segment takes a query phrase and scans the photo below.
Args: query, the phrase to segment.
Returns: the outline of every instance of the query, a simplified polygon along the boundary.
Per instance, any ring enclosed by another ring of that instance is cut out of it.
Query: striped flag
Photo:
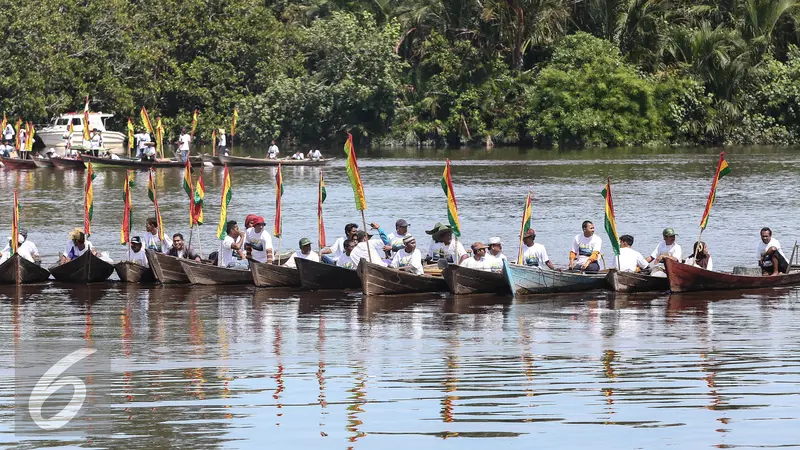
[[[156,130],[156,139],[157,151],[160,156],[163,157],[163,139],[164,129],[160,115],[157,119]]]
[[[122,222],[120,233],[120,244],[124,245],[130,242],[130,232],[132,224],[132,214],[133,210],[131,189],[135,186],[135,178],[132,170],[127,170],[127,172],[123,187],[123,194],[124,206]]]
[[[90,163],[86,163],[87,169],[87,176],[85,190],[85,203],[84,226],[84,231],[87,238],[91,236],[91,231],[90,227],[93,214],[93,180],[97,177],[93,170],[92,164]]]
[[[89,97],[87,94],[86,98],[84,111],[83,134],[83,141],[90,141],[89,116]],[[86,234],[88,237],[88,232]]]
[[[33,149],[34,140],[35,134],[35,128],[33,123],[29,121],[29,129],[26,144],[26,150],[28,151],[32,151]]]
[[[605,215],[604,226],[612,246],[614,254],[618,256],[620,255],[620,245],[619,237],[616,226],[615,216],[610,183],[610,177],[608,177],[606,186],[605,186],[601,193],[605,200]]]
[[[70,120],[67,133],[67,139],[65,145],[65,149],[67,152],[71,149],[72,137],[72,136],[74,132],[74,125],[72,121]]]
[[[189,159],[186,160],[185,166],[183,184],[184,191],[186,192],[189,200],[189,207],[190,227],[192,226],[194,214],[193,213],[193,193],[192,186],[193,188],[192,177],[192,169],[191,164]]]
[[[217,131],[215,127],[212,131],[212,152],[215,157],[216,155],[216,153]]]
[[[278,169],[276,175],[276,212],[274,226],[274,230],[273,235],[276,237],[280,237],[282,233],[282,217],[281,213],[282,209],[282,201],[281,201],[284,191],[281,168],[281,164],[279,162]]]
[[[148,114],[146,108],[143,106],[140,112],[141,119],[145,130],[155,138],[154,133],[154,129]]]
[[[323,218],[323,213],[322,206],[327,196],[323,173],[324,172],[320,171],[320,177],[318,187],[318,230],[319,248],[323,248],[326,247],[326,239],[324,223]]]
[[[133,122],[131,117],[128,118],[127,126],[128,136],[127,134],[128,142],[128,146],[129,154],[132,149],[133,149],[134,145],[134,127]]]
[[[711,189],[700,224],[701,233],[706,228],[710,214],[710,211],[715,199],[718,182],[721,178],[731,172],[730,168],[724,157],[724,152],[721,152],[715,175],[713,180]]]
[[[2,122],[0,122],[0,131],[4,131],[8,123],[6,114],[4,111]]]
[[[347,155],[346,164],[347,173],[351,183],[354,194],[356,206],[357,210],[362,211],[366,209],[366,199],[355,152],[352,135],[348,132],[348,137],[343,149]]]
[[[532,193],[529,191],[526,198],[525,206],[523,211],[521,228],[520,235],[520,241],[531,228],[532,208]],[[517,264],[523,264],[523,256],[522,247],[520,244],[520,248],[518,253]]]
[[[23,150],[20,148],[21,142],[21,136],[20,132],[21,130],[22,122],[21,118],[18,117],[16,124],[16,129],[15,148],[18,150]]]
[[[203,208],[204,201],[205,189],[201,172],[199,176],[194,190],[192,206],[193,218],[195,225],[202,225],[204,221]]]
[[[230,133],[232,137],[235,135],[237,122],[238,120],[238,108],[234,108],[231,129],[231,133]]]
[[[232,197],[232,191],[231,180],[229,170],[227,164],[224,167],[222,192],[221,196],[220,219],[217,232],[218,239],[222,240],[226,237],[227,209]]]
[[[13,200],[12,221],[11,244],[11,253],[12,255],[17,253],[18,246],[19,244],[18,240],[19,232],[19,208],[18,193],[16,189],[13,192]]]
[[[460,223],[458,215],[458,210],[457,203],[452,184],[450,164],[449,159],[446,159],[446,164],[441,181],[442,188],[447,197],[448,215],[448,220],[454,236],[460,237]]]
[[[191,128],[191,132],[190,134],[192,139],[192,141],[194,136],[197,124],[198,116],[198,109],[195,109],[193,113],[192,123]]]
[[[164,239],[164,229],[162,219],[160,212],[156,194],[154,180],[155,174],[153,169],[150,169],[149,173],[148,190],[148,196],[154,205],[157,225],[159,232],[159,238],[162,242]]]

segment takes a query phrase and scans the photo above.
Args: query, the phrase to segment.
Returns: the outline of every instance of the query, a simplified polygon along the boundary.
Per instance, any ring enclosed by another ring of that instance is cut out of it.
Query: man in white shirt
[[[134,136],[136,144],[137,152],[136,158],[141,159],[147,157],[147,150],[148,148],[147,143],[151,142],[150,135],[142,128],[139,133]]]
[[[250,256],[253,260],[263,263],[273,263],[273,250],[272,239],[269,233],[264,229],[265,225],[265,219],[260,215],[254,220],[252,228],[248,228],[245,233],[245,240],[246,250],[249,250]]]
[[[362,259],[364,259],[375,264],[386,267],[388,265],[383,261],[381,256],[376,249],[368,240],[372,237],[362,230],[357,233],[355,241],[356,241],[356,245],[350,255],[350,257],[356,268]]]
[[[30,256],[29,260],[38,264],[42,261],[37,247],[34,242],[28,239],[28,233],[26,229],[20,229],[19,233],[22,237],[24,241],[19,247],[19,251]]]
[[[351,270],[355,270],[357,267],[357,265],[353,263],[351,256],[352,251],[356,246],[356,242],[353,240],[349,240],[344,242],[345,253],[338,258],[336,262],[336,266],[345,268]]]
[[[594,224],[587,220],[582,223],[582,233],[575,236],[571,246],[569,258],[569,269],[573,270],[577,269],[584,272],[593,273],[597,273],[600,269],[598,261],[600,255],[602,244],[601,238],[594,234],[595,228]]]
[[[553,264],[550,260],[544,245],[534,242],[536,235],[534,229],[530,229],[523,235],[522,256],[522,264],[531,267],[538,267],[545,265],[552,270],[556,270]]]
[[[267,152],[267,157],[270,159],[276,159],[279,153],[279,150],[274,140],[272,140]]]
[[[16,134],[14,128],[12,124],[8,123],[5,128],[3,138],[7,141],[13,141],[15,134]]]
[[[190,148],[191,136],[187,131],[186,128],[182,128],[179,137],[178,143],[181,156],[181,160],[185,162],[188,158]]]
[[[220,244],[217,257],[218,257],[217,264],[220,267],[232,268],[241,266],[240,261],[244,260],[246,263],[246,259],[242,251],[242,247],[245,233],[241,232],[236,221],[228,221],[226,225],[226,236]]]
[[[663,230],[662,235],[664,240],[660,243],[646,260],[649,263],[655,261],[656,264],[661,263],[665,257],[680,261],[682,260],[682,249],[676,242],[676,234],[673,228],[670,227]]]
[[[59,255],[59,264],[63,264],[79,257],[88,251],[97,256],[97,252],[90,241],[86,240],[85,235],[82,228],[75,228],[70,233],[70,241],[67,245],[63,253]]]
[[[166,231],[164,231],[164,238],[162,241],[160,232],[156,218],[151,217],[146,220],[146,232],[143,234],[142,241],[145,248],[161,253],[166,253],[171,247],[171,241],[166,236]]]
[[[189,248],[185,245],[184,236],[180,233],[174,233],[172,241],[172,246],[166,253],[167,255],[176,257],[177,258],[182,258],[194,260],[200,262],[202,258],[193,249]]]
[[[649,265],[648,263],[639,252],[632,249],[634,238],[629,235],[622,235],[620,238],[620,246],[619,265],[618,270],[621,272],[636,272],[645,271]]]
[[[292,155],[292,159],[297,160],[304,160],[305,158],[304,154],[300,151],[298,150]]]
[[[227,144],[225,131],[222,127],[218,130],[217,155],[228,156],[228,153],[226,148]]]
[[[411,225],[404,219],[397,219],[395,226],[395,233],[390,233],[387,237],[389,240],[389,246],[391,246],[391,251],[395,252],[400,250],[405,246],[403,241],[406,237],[411,235],[408,231],[408,227]]]
[[[421,252],[416,247],[416,242],[414,237],[410,235],[406,235],[403,240],[404,247],[396,252],[390,263],[390,267],[410,272],[421,276],[424,272],[422,262]]]
[[[31,262],[36,263],[34,256],[30,251],[30,247],[27,247],[24,245],[25,239],[21,233],[17,235],[18,242],[17,253],[23,258]],[[0,265],[7,260],[12,256],[11,249],[11,241],[12,237],[10,235],[8,238],[8,244],[0,253]],[[38,258],[38,253],[36,255]]]
[[[432,230],[426,230],[426,234],[431,234],[433,241],[429,248],[426,258],[427,261],[436,262],[441,258],[445,258],[449,263],[458,264],[469,257],[462,244],[454,238],[451,225],[444,225],[437,222]]]
[[[320,255],[321,253],[322,262],[336,266],[336,262],[341,255],[344,254],[344,242],[347,240],[351,240],[355,238],[358,232],[358,224],[354,223],[350,223],[345,226],[345,236],[339,238],[330,246],[321,250]]]
[[[488,271],[490,270],[483,261],[488,247],[483,242],[474,242],[471,247],[474,256],[463,259],[459,265],[466,268],[477,270]]]
[[[18,151],[25,151],[26,147],[27,139],[27,132],[24,128],[20,128],[19,133],[19,146]]]
[[[502,252],[502,243],[500,237],[490,237],[488,242],[489,250],[484,259],[484,263],[487,268],[493,272],[503,272],[503,260],[507,260],[506,256]]]
[[[312,150],[310,150],[307,155],[307,158],[310,159],[314,161],[321,159],[322,157],[320,150],[316,149]]]
[[[133,236],[130,241],[131,246],[128,255],[128,260],[141,266],[147,268],[149,267],[149,263],[146,257],[146,254],[142,247],[142,239],[138,236]]]
[[[93,155],[100,156],[99,151],[103,146],[103,140],[101,131],[96,128],[94,128],[91,133],[89,145]]]
[[[789,266],[788,262],[783,254],[780,242],[776,239],[772,238],[772,232],[770,228],[764,227],[760,231],[761,239],[761,243],[759,243],[757,251],[758,263],[762,270],[762,275],[768,276],[777,275],[788,272]]]
[[[292,268],[296,268],[296,264],[295,259],[305,259],[316,262],[319,262],[320,260],[319,254],[311,250],[311,240],[305,237],[299,240],[300,253],[295,252],[287,261],[284,266]]]

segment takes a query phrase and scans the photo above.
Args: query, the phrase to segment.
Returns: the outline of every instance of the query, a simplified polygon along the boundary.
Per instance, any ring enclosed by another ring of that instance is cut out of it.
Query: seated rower
[[[408,235],[403,238],[404,247],[396,252],[389,265],[391,267],[410,272],[414,274],[421,275],[424,273],[422,262],[421,253],[416,247],[416,242],[414,236]]]
[[[355,241],[356,245],[349,256],[356,268],[362,258],[368,261],[385,267],[387,265],[383,260],[381,256],[376,249],[374,244],[369,240],[372,236],[363,231],[358,231]]]
[[[18,242],[17,252],[21,257],[31,262],[36,262],[33,257],[30,253],[28,249],[24,245],[24,238],[21,234],[17,234],[17,244]],[[12,255],[11,245],[11,241],[12,237],[10,235],[8,238],[8,244],[0,253],[0,264],[6,262]]]
[[[762,275],[768,276],[775,275],[782,273],[787,273],[789,269],[789,263],[783,254],[780,242],[776,239],[772,237],[772,232],[770,228],[764,227],[760,231],[761,241],[757,248],[758,264],[762,270]]]
[[[488,269],[494,272],[503,272],[503,260],[507,260],[506,256],[502,252],[502,243],[500,237],[490,237],[488,244],[489,249],[484,259],[484,263]]]
[[[256,261],[263,263],[273,263],[273,250],[272,239],[269,233],[264,229],[265,225],[264,217],[258,216],[253,222],[252,228],[248,228],[245,233],[245,245],[250,257]]]
[[[602,245],[602,239],[598,236],[594,234],[595,226],[591,221],[586,220],[582,224],[582,233],[575,236],[572,243],[569,258],[569,270],[577,270],[589,273],[597,273],[600,269],[598,261]]]
[[[469,256],[461,243],[453,238],[453,233],[450,225],[444,225],[437,222],[432,230],[427,230],[426,233],[432,236],[433,241],[428,250],[426,261],[435,263],[441,258],[446,259],[449,263],[458,264],[469,257]]]
[[[305,158],[304,154],[300,151],[298,150],[292,155],[292,159],[297,160],[304,160]]]
[[[41,264],[41,258],[37,247],[34,242],[28,239],[28,233],[26,229],[20,229],[19,233],[22,237],[24,241],[23,241],[18,250],[22,256],[37,264]],[[30,258],[29,258],[25,255],[30,255]]]
[[[635,239],[630,235],[622,235],[620,238],[620,244],[619,265],[618,270],[621,272],[649,272],[648,268],[649,264],[638,251],[631,249]]]
[[[673,228],[669,227],[664,229],[662,233],[663,241],[659,243],[653,252],[646,260],[649,263],[655,261],[656,265],[660,263],[667,257],[678,261],[682,261],[682,249],[676,242],[676,234]]]
[[[59,255],[59,264],[63,264],[79,257],[88,251],[90,251],[93,255],[97,256],[97,252],[90,241],[86,240],[86,238],[82,228],[75,228],[69,233],[70,240],[67,244],[64,252]]]
[[[710,253],[706,244],[700,240],[694,243],[692,254],[686,259],[685,263],[690,265],[708,270],[713,270],[713,262]]]
[[[149,263],[146,257],[145,251],[143,249],[142,241],[139,236],[135,236],[130,239],[130,250],[128,253],[128,261],[132,262],[148,269]]]
[[[310,150],[307,155],[307,159],[314,161],[320,160],[322,157],[320,150],[316,149],[312,150]]]
[[[146,231],[142,237],[142,241],[145,248],[160,253],[168,251],[171,246],[171,242],[166,237],[166,231],[163,240],[162,240],[158,226],[157,218],[151,217],[146,220]]]
[[[299,242],[300,252],[295,252],[287,261],[284,266],[292,268],[296,268],[295,258],[310,260],[316,262],[320,262],[320,255],[310,249],[312,243],[310,239],[303,237]]]
[[[226,225],[226,236],[220,244],[218,252],[218,259],[217,266],[229,268],[242,268],[247,266],[246,259],[242,250],[245,233],[239,230],[237,221],[228,221]]]
[[[339,238],[329,247],[323,248],[320,253],[323,262],[327,264],[336,265],[336,262],[341,255],[344,254],[344,242],[347,240],[353,240],[358,232],[358,224],[354,223],[350,223],[345,226],[345,232],[344,237]]]
[[[349,240],[344,242],[345,253],[338,258],[336,262],[336,266],[341,267],[352,270],[355,270],[357,267],[350,256],[353,250],[356,246],[356,240]]]
[[[201,260],[200,255],[193,251],[193,249],[186,247],[183,235],[180,233],[175,233],[172,238],[172,246],[166,253],[167,255],[183,259],[188,259],[200,262]]]
[[[466,268],[485,271],[491,270],[486,265],[484,261],[484,257],[486,254],[487,246],[481,242],[474,242],[471,247],[473,256],[462,260],[459,265]]]
[[[550,260],[544,245],[534,242],[536,235],[534,229],[529,229],[523,237],[522,256],[523,264],[530,267],[538,267],[542,265],[545,265],[552,270],[556,270],[553,264]]]

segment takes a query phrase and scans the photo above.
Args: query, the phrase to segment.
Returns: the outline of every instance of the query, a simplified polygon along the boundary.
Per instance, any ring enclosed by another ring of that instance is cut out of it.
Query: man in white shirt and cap
[[[534,242],[536,235],[535,231],[533,229],[529,229],[523,236],[522,255],[522,264],[531,267],[540,267],[545,264],[550,270],[556,270],[547,253],[545,246],[539,243]]]
[[[272,140],[271,143],[270,147],[268,148],[267,155],[268,159],[277,159],[279,152],[279,150],[274,140]]]
[[[649,263],[655,261],[656,265],[664,261],[662,260],[666,257],[680,261],[682,260],[682,249],[676,242],[676,234],[673,228],[669,227],[664,229],[662,233],[663,239],[651,254],[646,260]]]
[[[284,266],[292,268],[296,268],[296,264],[295,259],[305,259],[310,260],[316,262],[320,262],[320,256],[315,252],[311,250],[312,241],[304,236],[299,242],[300,252],[295,252],[287,261]]]
[[[421,276],[424,272],[422,262],[421,252],[416,247],[416,242],[414,236],[408,235],[403,238],[404,247],[396,252],[390,263],[390,267],[410,272]]]
[[[217,138],[218,138],[217,147],[217,155],[228,156],[228,152],[226,148],[227,144],[226,136],[224,128],[219,128]]]
[[[133,236],[130,241],[131,246],[128,255],[128,261],[135,263],[143,267],[147,268],[149,267],[149,263],[146,257],[146,254],[143,248],[142,241],[139,236]]]
[[[408,228],[411,225],[404,219],[397,219],[395,226],[395,232],[388,235],[389,245],[391,249],[383,248],[386,250],[390,250],[394,252],[398,251],[404,247],[403,241],[406,237],[412,235],[408,232]]]
[[[485,264],[485,257],[488,246],[481,242],[476,242],[471,245],[473,255],[472,256],[462,260],[459,265],[466,268],[477,270],[487,271],[491,270]]]
[[[503,261],[508,259],[506,257],[502,252],[502,243],[500,237],[490,237],[488,243],[489,250],[484,258],[484,263],[487,268],[493,272],[503,272]]]
[[[369,262],[385,267],[387,266],[373,244],[368,241],[373,237],[362,230],[357,233],[355,241],[357,243],[350,255],[350,257],[356,268],[362,258]]]
[[[780,242],[776,239],[772,237],[772,232],[770,228],[764,227],[760,231],[761,239],[757,251],[758,263],[762,270],[762,275],[769,276],[776,275],[787,272],[789,268],[788,262],[783,254]]]
[[[632,248],[634,241],[633,235],[623,235],[619,237],[620,243],[619,265],[618,270],[621,272],[643,272],[647,270],[649,266],[648,262],[643,257],[640,253]]]

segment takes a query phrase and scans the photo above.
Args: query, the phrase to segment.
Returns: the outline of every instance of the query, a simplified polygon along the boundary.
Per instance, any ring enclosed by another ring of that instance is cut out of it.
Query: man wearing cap
[[[627,234],[620,236],[620,242],[619,265],[618,270],[621,272],[645,272],[648,268],[648,263],[639,252],[631,248],[634,242],[633,236]]]
[[[395,252],[400,250],[405,246],[403,241],[406,237],[411,235],[408,232],[408,227],[411,225],[404,219],[400,219],[396,221],[395,228],[395,233],[391,233],[388,235],[389,243],[391,247],[391,251]]]
[[[158,227],[157,218],[151,217],[146,220],[146,232],[143,234],[142,241],[144,247],[159,253],[167,252],[171,246],[170,240],[166,238],[166,232],[163,240],[161,239]]]
[[[226,225],[226,235],[219,247],[217,265],[220,267],[228,267],[232,268],[244,265],[239,262],[245,259],[242,249],[245,233],[240,231],[236,221],[228,221]]]
[[[500,237],[490,237],[488,244],[489,249],[484,258],[484,265],[493,272],[502,272],[503,268],[503,260],[507,259],[505,255],[502,252],[502,243]]]
[[[471,247],[473,255],[461,261],[459,265],[466,268],[477,270],[487,271],[491,270],[486,265],[484,261],[488,246],[481,242],[474,242]]]
[[[362,230],[358,232],[355,240],[357,244],[349,256],[356,267],[357,267],[361,259],[364,259],[375,264],[383,266],[387,266],[373,244],[370,241],[371,236]]]
[[[311,247],[312,241],[304,236],[299,242],[300,252],[295,252],[287,261],[284,266],[292,268],[296,268],[296,264],[295,259],[297,258],[310,260],[316,262],[320,262],[320,256],[316,252],[312,251]]]
[[[336,262],[336,266],[345,268],[351,270],[355,270],[357,267],[353,262],[352,258],[350,257],[353,249],[356,247],[356,240],[349,240],[344,242],[345,253],[338,258]]]
[[[432,230],[427,230],[426,233],[432,236],[433,242],[430,246],[427,254],[426,261],[437,262],[440,258],[444,258],[450,263],[458,264],[469,257],[469,256],[461,243],[453,238],[452,228],[448,225],[444,225],[437,222]]]
[[[142,239],[138,236],[133,236],[130,241],[131,246],[128,255],[128,261],[135,263],[143,267],[148,268],[149,266],[145,251],[142,248]]]
[[[263,263],[273,263],[273,250],[272,239],[270,235],[264,228],[265,222],[263,216],[259,216],[254,219],[252,228],[248,228],[245,233],[245,245],[251,256],[255,261]]]
[[[186,248],[184,238],[181,233],[175,233],[172,238],[172,246],[166,253],[167,255],[183,259],[183,258],[197,261],[201,261],[201,257],[195,252],[190,248]]]
[[[581,271],[590,272],[598,272],[600,269],[598,261],[602,245],[602,239],[598,236],[594,234],[595,226],[591,221],[586,220],[582,224],[582,233],[575,236],[570,250],[569,261],[569,270],[575,270],[576,268]]]
[[[75,228],[69,233],[70,241],[67,245],[63,253],[59,255],[59,264],[63,264],[81,256],[88,251],[97,256],[97,252],[90,241],[86,240],[86,238],[82,228]]]
[[[344,254],[344,241],[354,239],[358,231],[358,224],[354,223],[350,223],[345,226],[345,236],[339,238],[329,247],[322,249],[320,253],[322,262],[336,266],[336,262],[341,255]]]
[[[404,247],[398,250],[393,257],[389,265],[391,267],[410,272],[421,276],[424,272],[422,264],[421,252],[416,247],[416,242],[414,237],[410,235],[406,235],[403,239]]]
[[[552,270],[556,270],[554,266],[550,260],[544,245],[534,242],[536,235],[535,231],[533,229],[529,229],[523,236],[522,255],[522,263],[527,266],[532,267],[538,267],[545,265]]]
[[[28,239],[28,233],[26,229],[20,229],[19,233],[22,237],[23,241],[17,250],[21,253],[23,257],[27,254],[29,254],[31,258],[25,258],[40,265],[41,260],[39,252],[37,246],[32,241]]]
[[[676,242],[676,234],[673,228],[669,227],[662,231],[663,240],[655,249],[650,256],[645,259],[649,263],[655,261],[656,264],[661,263],[665,257],[680,261],[682,260],[682,251],[680,246]]]

